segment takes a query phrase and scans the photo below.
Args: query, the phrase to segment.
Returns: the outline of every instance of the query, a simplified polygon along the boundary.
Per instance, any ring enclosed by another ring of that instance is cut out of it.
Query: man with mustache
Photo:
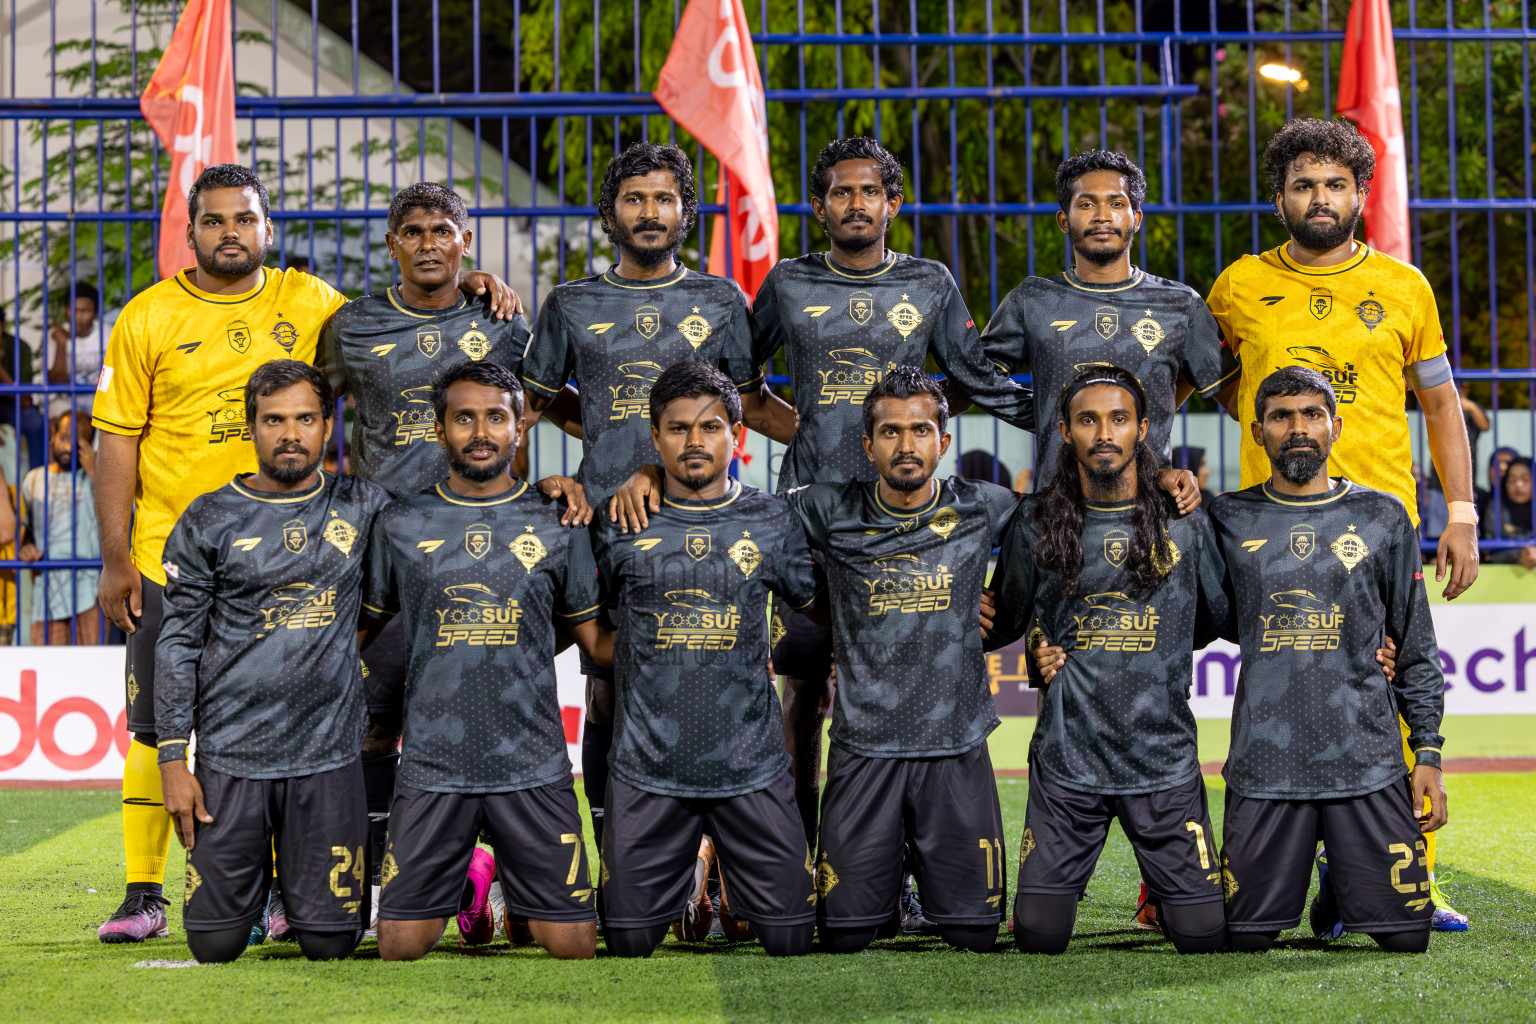
[[[205,169],[188,193],[187,245],[197,264],[140,292],[115,322],[97,385],[92,421],[101,432],[94,494],[104,562],[98,598],[108,617],[128,634],[125,678],[128,728],[135,738],[125,757],[123,823],[128,886],[125,900],[98,931],[103,942],[135,942],[166,933],[161,886],[171,833],[155,764],[154,659],[165,581],[161,552],[171,527],[192,499],[253,468],[242,390],[253,366],[284,356],[311,363],[323,324],[346,300],[338,291],[311,274],[262,266],[274,238],[267,191],[256,174],[244,166],[226,163]],[[493,315],[509,319],[518,308],[517,297],[497,277],[478,272],[461,275],[456,286],[469,295],[491,294]]]
[[[1409,427],[1405,412],[1405,388],[1412,390],[1424,415],[1430,453],[1449,502],[1450,522],[1438,540],[1436,581],[1445,581],[1444,596],[1452,600],[1475,582],[1478,568],[1477,523],[1470,448],[1433,291],[1419,270],[1356,241],[1354,234],[1376,165],[1371,145],[1350,122],[1300,119],[1287,124],[1266,146],[1263,163],[1277,215],[1291,235],[1287,242],[1258,256],[1243,256],[1221,273],[1207,300],[1225,339],[1244,367],[1234,408],[1249,409],[1262,379],[1276,368],[1301,364],[1319,371],[1333,386],[1348,429],[1331,452],[1333,473],[1396,496],[1418,524]],[[1266,478],[1271,470],[1261,451],[1243,448],[1241,487],[1252,487]],[[1468,922],[1436,890],[1436,929],[1464,931]],[[1433,878],[1434,838],[1429,835],[1427,854]]]
[[[190,948],[199,962],[227,962],[239,956],[266,907],[275,849],[295,938],[309,959],[345,958],[357,944],[368,921],[369,895],[365,870],[367,823],[359,749],[365,723],[357,638],[367,535],[389,494],[366,481],[320,469],[336,403],[324,375],[307,363],[279,358],[256,369],[245,388],[244,405],[260,468],[192,501],[173,528],[163,551],[167,582],[157,648],[156,728],[165,805],[188,856],[183,922]],[[196,775],[188,772],[188,740],[197,736]]]

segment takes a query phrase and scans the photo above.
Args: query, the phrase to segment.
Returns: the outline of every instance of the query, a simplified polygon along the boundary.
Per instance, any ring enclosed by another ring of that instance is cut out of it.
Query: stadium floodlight
[[[1281,64],[1268,63],[1263,65],[1258,69],[1260,75],[1274,81],[1295,84],[1303,77],[1301,71]]]

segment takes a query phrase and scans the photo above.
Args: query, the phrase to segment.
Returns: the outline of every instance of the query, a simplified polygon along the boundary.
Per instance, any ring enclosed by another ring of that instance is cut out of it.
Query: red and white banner
[[[770,170],[764,90],[741,0],[688,0],[654,94],[662,108],[719,160],[723,170],[716,201],[727,206],[727,218],[716,217],[708,265],[710,273],[734,278],[751,300],[778,258],[779,229],[775,192]],[[731,240],[730,267],[726,265],[726,237]]]
[[[1376,159],[1373,183],[1363,210],[1368,244],[1380,251],[1405,262],[1412,260],[1405,143],[1389,0],[1355,0],[1349,11],[1339,79],[1338,111],[1355,122],[1371,143]]]
[[[201,172],[209,165],[236,162],[238,152],[235,135],[233,63],[229,0],[190,0],[179,20],[171,40],[141,98],[141,111],[170,157],[171,167],[163,205],[157,263],[161,279],[170,278],[190,262],[185,240],[188,225],[187,194]]]

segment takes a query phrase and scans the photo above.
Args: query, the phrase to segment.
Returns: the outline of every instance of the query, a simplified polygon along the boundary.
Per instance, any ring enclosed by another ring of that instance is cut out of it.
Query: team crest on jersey
[[[287,351],[291,351],[299,336],[296,327],[290,323],[280,319],[275,324],[270,334],[274,341]]]
[[[184,905],[189,904],[198,889],[204,883],[201,876],[194,864],[188,862],[186,866],[186,874],[184,890]]]
[[[1222,859],[1222,866],[1221,875],[1224,899],[1229,902],[1234,895],[1240,887],[1230,867],[1228,858],[1224,855]]]
[[[524,567],[526,572],[531,573],[532,568],[548,554],[547,550],[540,539],[534,534],[535,526],[529,525],[525,527],[526,532],[510,543],[509,547],[513,554]]]
[[[636,310],[636,329],[647,340],[654,338],[660,329],[661,321],[659,310],[654,305],[643,305]]]
[[[1119,331],[1119,312],[1115,308],[1107,306],[1101,306],[1096,308],[1094,316],[1094,322],[1095,328],[1102,338],[1107,340],[1111,338]]]
[[[126,689],[129,704],[134,704],[140,692],[140,688],[133,672],[130,668],[127,680]]]
[[[1308,302],[1308,309],[1312,316],[1319,320],[1325,319],[1331,312],[1333,304],[1333,295],[1328,289],[1319,287],[1312,289]]]
[[[1362,323],[1368,330],[1373,331],[1386,317],[1386,312],[1382,304],[1372,299],[1367,299],[1355,307],[1355,312]]]
[[[483,359],[490,349],[491,344],[487,336],[477,329],[478,325],[476,321],[471,321],[470,330],[464,333],[456,342],[457,346],[471,359],[477,362]]]
[[[1315,531],[1308,525],[1297,525],[1292,528],[1290,535],[1290,550],[1298,559],[1304,561],[1308,559],[1315,550],[1316,546]]]
[[[1032,833],[1032,827],[1026,827],[1021,837],[1020,843],[1019,864],[1020,869],[1022,869],[1028,857],[1033,851],[1037,845]]]
[[[731,559],[743,572],[745,577],[749,578],[752,573],[762,563],[762,555],[757,545],[750,538],[750,531],[744,531],[743,538],[735,542],[728,550],[728,555]]]
[[[939,535],[943,540],[947,541],[948,537],[960,523],[960,515],[951,507],[946,507],[937,511],[927,525],[929,529]]]
[[[856,324],[863,326],[869,322],[873,314],[874,306],[872,295],[864,291],[857,291],[850,296],[849,305],[849,314]]]
[[[782,618],[777,614],[773,614],[770,619],[770,647],[776,647],[787,633],[787,629],[784,624]]]
[[[307,545],[307,526],[301,519],[293,519],[284,524],[283,529],[284,544],[294,554],[302,553]]]
[[[243,355],[250,349],[252,339],[251,332],[245,321],[236,319],[228,324],[226,330],[226,337],[231,347],[238,353]]]
[[[399,872],[398,864],[391,851],[385,854],[380,866],[380,887],[381,893],[394,878],[398,876]]]
[[[1351,574],[1353,569],[1370,554],[1369,548],[1355,531],[1355,526],[1351,525],[1348,531],[1332,542],[1330,549]]]
[[[923,323],[923,318],[917,308],[907,300],[909,296],[902,294],[902,301],[891,308],[887,314],[887,319],[898,331],[904,339],[908,337],[919,326]]]
[[[700,315],[698,307],[693,307],[693,312],[678,324],[677,328],[695,350],[712,335],[712,328],[708,321]]]
[[[491,549],[492,537],[491,529],[487,524],[476,523],[466,527],[465,542],[465,550],[476,560],[482,559]]]
[[[1149,355],[1166,337],[1166,333],[1158,322],[1151,315],[1151,310],[1146,310],[1147,315],[1135,323],[1131,328],[1131,333]]]
[[[1127,531],[1120,529],[1113,529],[1106,532],[1104,539],[1104,556],[1109,563],[1116,568],[1120,568],[1125,563],[1128,553],[1129,540]]]
[[[841,881],[823,852],[816,876],[816,893],[821,900],[825,900],[830,891]]]
[[[1166,576],[1171,573],[1182,557],[1182,553],[1178,547],[1167,534],[1165,529],[1165,535],[1168,551],[1168,558],[1163,558],[1158,549],[1154,548],[1151,554],[1151,561],[1154,567],[1160,575]]]
[[[433,325],[418,329],[417,335],[417,345],[420,352],[428,359],[434,358],[442,348],[442,334],[440,326]]]
[[[711,535],[706,527],[694,527],[687,530],[684,537],[684,551],[695,561],[701,561],[708,556],[711,550]]]
[[[359,532],[353,525],[338,517],[330,520],[324,529],[322,535],[323,539],[332,545],[348,557]],[[336,515],[333,510],[332,516]]]

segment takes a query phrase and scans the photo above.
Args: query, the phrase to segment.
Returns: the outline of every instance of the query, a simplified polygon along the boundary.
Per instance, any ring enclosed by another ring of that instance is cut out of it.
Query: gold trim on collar
[[[1341,478],[1342,482],[1338,488],[1338,492],[1330,497],[1320,497],[1314,500],[1303,500],[1287,499],[1276,494],[1270,489],[1268,480],[1261,484],[1263,492],[1268,499],[1277,503],[1292,506],[1312,507],[1327,504],[1337,500],[1352,490],[1353,484],[1347,479]]]
[[[1345,263],[1324,268],[1310,269],[1294,264],[1285,254],[1287,242],[1277,247],[1275,251],[1282,264],[1288,269],[1304,276],[1329,276],[1349,271],[1361,265],[1370,254],[1372,250],[1368,245],[1356,242],[1360,247],[1359,254]]]
[[[889,271],[895,265],[897,254],[894,250],[887,250],[887,257],[883,264],[868,274],[859,274],[849,273],[838,269],[831,261],[829,252],[821,254],[827,269],[845,278],[856,280],[865,280],[880,276]]]
[[[930,482],[934,488],[933,498],[924,508],[911,512],[903,512],[892,508],[881,499],[878,487],[878,480],[875,484],[874,496],[879,508],[894,517],[904,519],[916,518],[932,510],[941,499],[943,487],[939,481],[931,478]]]
[[[467,303],[467,298],[460,291],[459,296],[460,302],[456,305],[428,313],[417,313],[403,304],[403,298],[397,298],[396,286],[392,285],[386,289],[386,296],[391,304],[400,312],[417,319],[433,319],[440,315],[454,312],[463,308]]]
[[[613,286],[630,290],[648,290],[667,287],[677,283],[689,274],[687,266],[679,263],[679,268],[675,276],[669,280],[660,279],[642,284],[625,284],[609,276],[611,267],[600,275],[605,282]]]
[[[1135,508],[1134,502],[1127,504],[1116,506],[1107,506],[1097,505],[1085,502],[1085,507],[1090,510],[1105,512],[1117,512],[1131,510]]]
[[[435,488],[439,496],[448,502],[458,505],[474,507],[482,507],[500,504],[512,501],[520,496],[527,490],[529,485],[525,479],[519,488],[507,495],[497,499],[481,501],[471,501],[456,497],[450,492],[446,490],[442,483],[438,483]]]
[[[688,511],[701,511],[718,509],[729,505],[739,498],[741,494],[741,485],[738,480],[733,480],[734,488],[723,501],[713,505],[691,504],[680,504],[664,494],[662,499],[666,505]]]
[[[316,487],[302,494],[286,497],[263,497],[264,492],[256,491],[240,483],[239,475],[235,477],[232,484],[236,490],[244,496],[261,502],[279,504],[297,503],[306,501],[323,491],[326,485],[326,472],[320,468],[320,481]]]
[[[1070,270],[1063,274],[1064,281],[1073,287],[1086,292],[1100,294],[1114,293],[1132,288],[1142,283],[1145,277],[1145,272],[1138,267],[1132,279],[1122,285],[1114,287],[1091,287],[1073,281]]]

